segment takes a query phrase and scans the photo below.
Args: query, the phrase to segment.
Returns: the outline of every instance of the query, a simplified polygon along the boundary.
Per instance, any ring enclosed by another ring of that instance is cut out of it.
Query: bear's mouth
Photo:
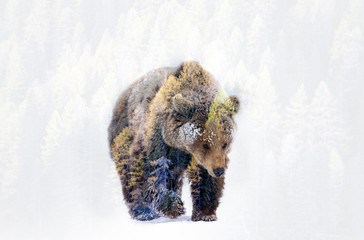
[[[224,169],[219,171],[221,172],[217,172],[212,169],[212,168],[204,166],[202,163],[197,164],[199,165],[199,167],[207,171],[207,172],[210,176],[215,178],[219,178],[224,176],[224,173],[225,169],[221,168]],[[214,173],[216,172],[218,175],[218,176]]]
[[[213,173],[212,169],[207,169],[208,172],[210,176],[215,177],[213,178],[217,178],[217,176]]]
[[[208,171],[209,175],[215,178],[220,178],[224,176],[225,169],[221,168],[220,167],[219,171],[216,171],[216,169],[212,170],[213,169],[205,169]]]

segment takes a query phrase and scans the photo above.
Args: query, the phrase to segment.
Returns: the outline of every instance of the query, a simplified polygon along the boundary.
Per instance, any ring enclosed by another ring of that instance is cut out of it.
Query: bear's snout
[[[224,168],[215,168],[213,171],[216,177],[220,177],[224,174],[225,170]]]

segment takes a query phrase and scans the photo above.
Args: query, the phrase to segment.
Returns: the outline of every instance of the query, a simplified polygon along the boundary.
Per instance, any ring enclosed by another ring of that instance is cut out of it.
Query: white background
[[[363,56],[364,2],[360,0],[281,0],[259,1],[159,0],[155,1],[37,0],[29,1],[1,0],[0,8],[0,239],[270,239],[285,240],[316,239],[364,239],[364,185],[363,138],[364,104],[363,97],[364,63]],[[238,128],[230,157],[231,161],[226,176],[226,188],[217,213],[220,220],[212,223],[190,222],[191,202],[187,184],[183,192],[187,215],[176,220],[162,219],[146,223],[131,220],[122,199],[120,184],[108,153],[107,128],[117,96],[136,78],[155,68],[166,66],[176,66],[184,60],[196,60],[215,76],[228,93],[238,95],[243,103],[237,118]]]

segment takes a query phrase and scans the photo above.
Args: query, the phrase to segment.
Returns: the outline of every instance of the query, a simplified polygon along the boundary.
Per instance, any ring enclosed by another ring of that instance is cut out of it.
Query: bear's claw
[[[216,221],[217,219],[216,215],[199,215],[197,216],[192,216],[191,220],[194,221],[205,221],[207,222]]]

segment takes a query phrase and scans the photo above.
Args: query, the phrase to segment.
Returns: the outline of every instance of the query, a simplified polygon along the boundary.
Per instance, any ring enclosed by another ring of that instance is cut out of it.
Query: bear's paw
[[[193,215],[191,219],[193,221],[205,221],[207,222],[216,221],[217,219],[216,215]]]
[[[152,209],[148,207],[142,206],[136,206],[131,209],[131,215],[132,215],[134,219],[141,221],[147,221],[152,220],[160,217],[159,216],[153,209]]]
[[[164,216],[168,217],[173,219],[185,214],[185,208],[183,207],[183,203],[179,196],[175,193],[173,191],[169,191],[164,195],[162,205],[161,203],[160,209]]]

